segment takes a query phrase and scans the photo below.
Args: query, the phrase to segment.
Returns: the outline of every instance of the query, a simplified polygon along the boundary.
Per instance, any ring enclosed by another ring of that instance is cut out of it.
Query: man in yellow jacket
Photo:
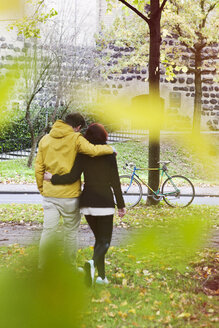
[[[42,268],[45,260],[44,254],[45,248],[55,235],[59,223],[60,215],[63,217],[64,225],[64,249],[67,259],[74,263],[77,246],[77,235],[80,222],[80,215],[78,203],[78,198],[81,191],[81,181],[79,180],[72,184],[68,185],[54,185],[44,179],[44,172],[47,171],[53,174],[63,174],[68,173],[71,169],[75,160],[77,153],[83,153],[92,156],[99,156],[113,153],[113,148],[108,145],[94,145],[88,142],[80,133],[81,128],[85,127],[85,119],[78,113],[66,115],[65,121],[57,120],[53,126],[49,134],[43,137],[39,144],[35,167],[35,173],[37,185],[40,192],[43,197],[44,216],[43,231],[41,236],[39,254],[39,267]]]

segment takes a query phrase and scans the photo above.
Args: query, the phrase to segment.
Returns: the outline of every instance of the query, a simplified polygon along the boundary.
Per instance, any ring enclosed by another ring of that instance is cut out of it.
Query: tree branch
[[[126,1],[124,0],[118,0],[119,2],[123,2],[122,3],[133,11],[140,17],[149,24],[150,22],[150,20],[137,9]],[[167,0],[163,0],[165,1]]]
[[[187,73],[191,73],[195,74],[196,73],[196,69],[194,68],[190,68],[192,67],[188,68]]]
[[[163,11],[164,8],[167,1],[168,0],[163,0],[163,1],[160,7],[160,12]]]

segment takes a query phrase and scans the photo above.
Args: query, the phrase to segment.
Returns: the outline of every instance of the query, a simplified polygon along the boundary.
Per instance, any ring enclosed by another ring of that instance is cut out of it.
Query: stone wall
[[[165,71],[161,66],[160,85],[161,95],[165,100],[165,108],[177,112],[181,115],[188,117],[192,120],[193,114],[195,90],[194,81],[194,75],[175,71],[176,76],[172,81],[168,81],[165,75]],[[142,94],[148,94],[148,67],[136,68],[127,68],[122,68],[121,73],[109,73],[107,78],[103,85],[102,95],[110,95],[124,97],[125,101],[131,102],[132,97]],[[204,129],[209,129],[219,130],[219,85],[214,80],[215,74],[213,72],[203,76],[202,93],[202,101],[201,124]],[[110,70],[114,65],[118,63],[118,58],[122,58],[122,56],[133,51],[133,47],[120,47],[110,44],[105,52],[105,55],[110,53],[111,60],[107,64]],[[192,55],[188,53],[187,49],[184,49],[186,56],[193,60]],[[215,44],[215,53],[218,53],[218,48]],[[172,42],[172,39],[167,39],[166,42]],[[205,50],[207,53],[208,49]]]
[[[165,100],[165,108],[171,110],[191,119],[193,115],[194,101],[194,75],[188,74],[177,73],[176,78],[170,82],[165,78],[165,72],[162,68],[160,81],[161,95]],[[124,101],[130,102],[132,97],[142,94],[148,93],[148,67],[142,67],[141,69],[135,68],[130,69],[126,68],[119,74],[109,74],[106,80],[102,81],[102,94],[106,96],[110,95],[123,97]],[[71,76],[72,65],[72,61],[76,59],[83,59],[80,66],[77,70],[77,78],[83,76],[87,79],[86,75],[90,70],[88,81],[96,81],[99,77],[94,66],[94,60],[95,54],[92,48],[79,46],[75,48],[71,45],[64,45],[62,50],[63,54],[63,65],[61,75],[64,79],[69,80]],[[207,80],[203,83],[202,112],[202,128],[219,129],[219,85],[213,82],[213,75],[209,74],[203,77]],[[0,77],[5,74],[12,63],[14,57],[20,57],[21,60],[25,60],[26,52],[26,48],[31,47],[31,42],[26,42],[20,37],[17,38],[16,33],[7,32],[5,28],[8,22],[4,25],[4,33],[0,31]],[[105,16],[106,2],[103,0],[95,0],[91,6],[92,18],[92,33],[94,32],[95,18],[94,20],[95,4],[96,6],[96,22],[97,32],[100,28],[100,21],[104,19],[107,25],[113,24],[114,14]],[[56,92],[59,78],[55,71],[48,84],[48,89],[41,92],[36,98],[37,102],[42,106],[44,105],[46,96],[52,96],[48,106],[54,106],[56,99]],[[128,52],[132,52],[133,48],[123,48],[109,45],[109,49],[111,53],[111,61],[108,63],[109,67],[115,65],[119,57]],[[83,85],[75,82],[75,94],[80,95],[88,85]],[[12,101],[22,103],[22,95],[17,94],[17,98]],[[85,25],[86,31],[89,26],[88,21]],[[65,100],[61,99],[60,105]],[[171,38],[167,42],[172,43]],[[185,50],[185,56],[189,54]]]
[[[53,64],[50,71],[48,71],[48,80],[46,81],[41,91],[35,96],[34,103],[42,107],[54,107],[57,101],[57,92],[60,82],[62,83],[62,87],[63,93],[59,100],[59,106],[63,106],[70,97],[74,98],[74,104],[79,103],[83,98],[83,103],[89,103],[90,85],[96,78],[97,74],[97,70],[94,65],[94,59],[95,53],[93,48],[67,45],[62,45],[60,53],[58,53],[62,59],[61,66],[60,68]],[[16,58],[18,63],[26,62],[27,64],[35,45],[34,40],[24,41],[22,36],[19,36],[8,42],[5,36],[0,36],[0,79],[7,75]],[[17,89],[10,95],[10,101],[8,104],[8,108],[13,107],[15,104],[22,108],[24,104],[24,93]],[[43,56],[46,56],[51,49],[47,46],[43,46],[39,43],[38,45],[39,51],[43,53]],[[37,65],[43,65],[42,61],[44,57],[42,57]],[[21,86],[22,79],[19,79],[17,85]],[[89,96],[85,98],[85,92]],[[57,48],[52,50],[57,51]]]
[[[160,84],[161,95],[165,100],[165,109],[171,109],[173,113],[177,111],[182,116],[189,117],[192,122],[194,107],[194,99],[195,93],[194,78],[194,74],[185,74],[176,72],[176,77],[171,81],[166,80],[165,71],[162,67],[161,69]],[[111,95],[124,97],[124,101],[130,102],[132,97],[142,94],[148,93],[148,67],[142,67],[141,69],[135,68],[124,68],[120,74],[109,74],[106,81],[103,84],[102,94],[107,96]],[[201,123],[202,129],[210,129],[219,130],[219,84],[214,81],[215,75],[213,72],[203,76],[204,81],[202,87],[202,102]],[[116,60],[124,55],[133,51],[132,47],[120,47],[110,44],[105,52],[106,53],[110,53],[111,59],[107,64],[109,68],[118,63]],[[119,10],[114,9],[110,15],[106,14],[106,0],[98,0],[99,8],[99,20],[104,22],[105,26],[111,26],[116,15],[119,15]],[[184,58],[194,62],[192,55],[185,47],[183,53]],[[171,37],[165,40],[169,45],[173,45],[174,41]],[[215,45],[214,50],[215,54],[218,54],[219,46]],[[178,103],[174,105],[173,98],[178,99]],[[205,48],[203,53],[208,54],[209,49]]]

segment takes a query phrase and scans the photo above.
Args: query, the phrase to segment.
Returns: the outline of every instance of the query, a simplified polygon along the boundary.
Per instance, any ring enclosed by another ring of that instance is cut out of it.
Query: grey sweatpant
[[[43,227],[43,231],[41,237],[39,251],[39,268],[42,268],[45,260],[44,252],[48,243],[52,242],[56,235],[57,230],[59,222],[61,216],[63,217],[64,233],[64,253],[67,259],[74,264],[77,248],[77,236],[81,218],[79,210],[79,198],[61,198],[47,197],[43,197],[44,219]]]

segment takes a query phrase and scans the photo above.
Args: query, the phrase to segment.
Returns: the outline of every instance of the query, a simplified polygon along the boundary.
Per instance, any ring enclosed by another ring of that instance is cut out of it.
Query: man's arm
[[[35,175],[38,189],[42,195],[43,189],[43,183],[45,168],[43,161],[43,159],[41,147],[41,143],[39,143],[39,146],[37,155],[35,165]]]
[[[94,145],[87,140],[81,135],[79,135],[76,142],[77,146],[77,150],[79,153],[83,153],[92,157],[106,155],[111,154],[113,153],[113,149],[111,146],[107,145]]]

